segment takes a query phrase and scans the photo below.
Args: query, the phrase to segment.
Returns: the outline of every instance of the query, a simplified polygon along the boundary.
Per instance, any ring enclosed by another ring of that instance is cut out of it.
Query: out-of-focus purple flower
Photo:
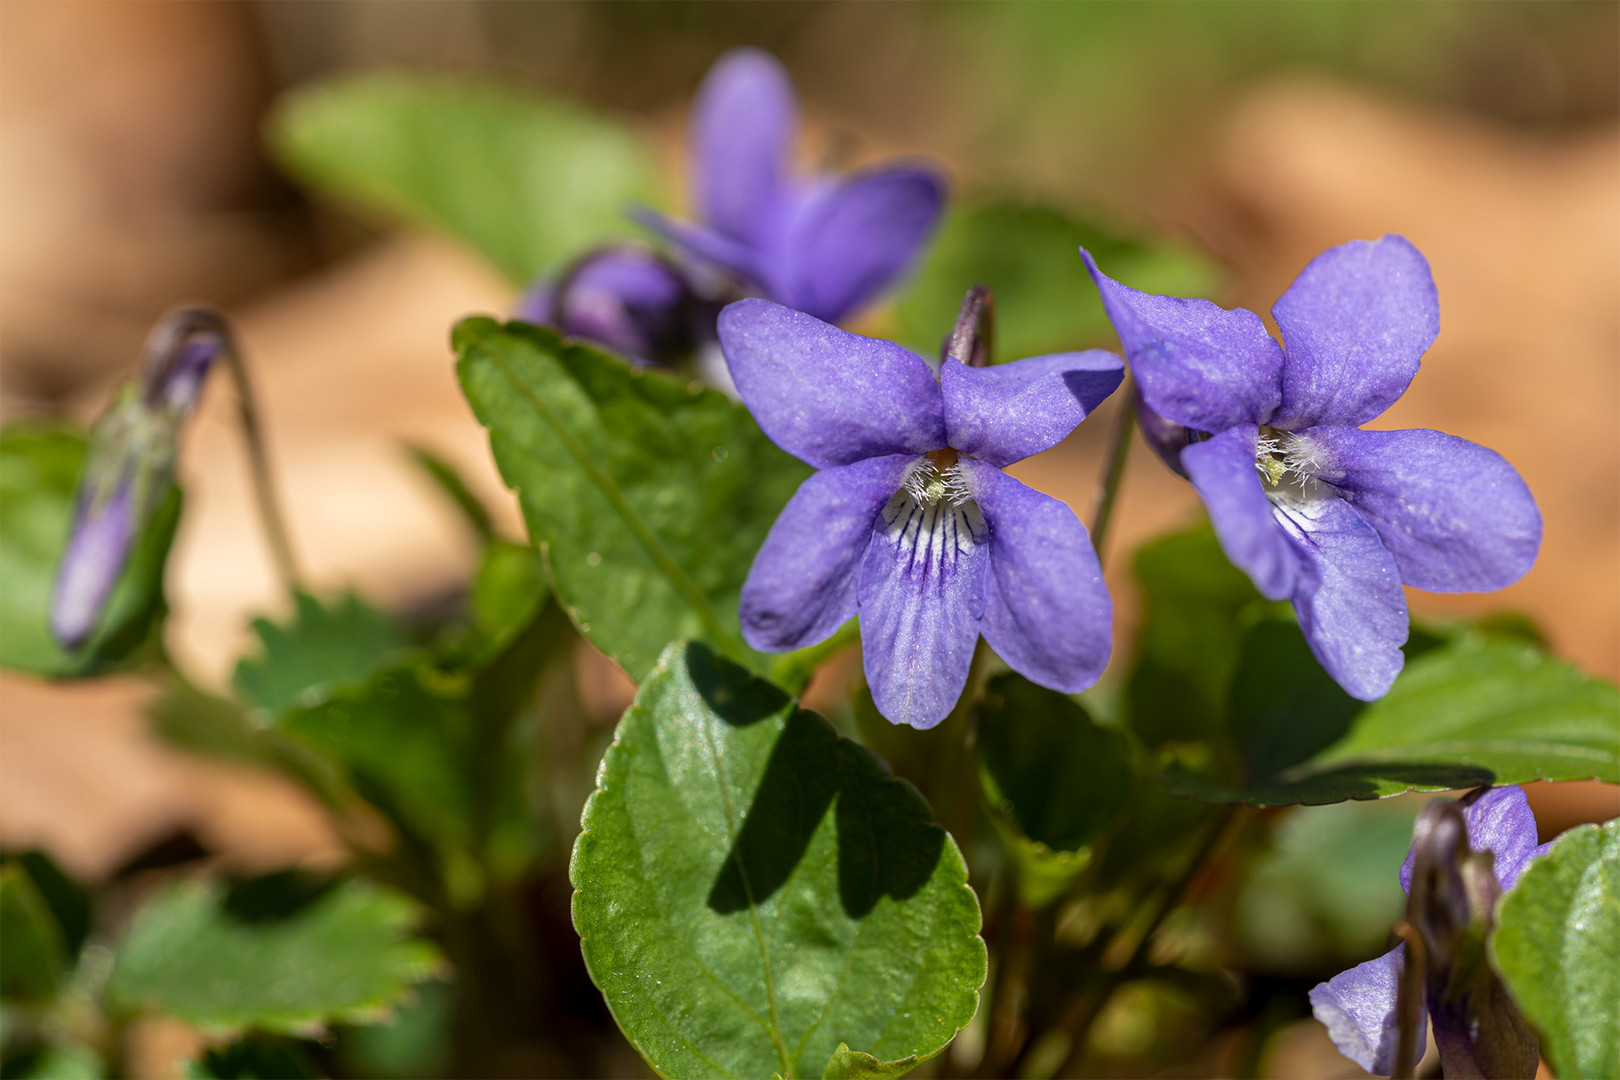
[[[171,487],[179,429],[197,401],[207,373],[232,345],[228,324],[218,313],[206,308],[183,308],[163,316],[147,339],[140,377],[122,387],[92,433],[84,470],[77,489],[74,518],[53,589],[50,623],[53,636],[67,650],[79,649],[94,633],[135,542],[149,518]]]
[[[1424,940],[1425,963],[1423,1003],[1415,1018],[1416,1054],[1423,1053],[1424,1012],[1431,1021],[1446,1077],[1534,1075],[1537,1058],[1536,1042],[1484,958],[1484,933],[1493,922],[1496,899],[1515,884],[1530,861],[1552,845],[1537,846],[1537,827],[1522,788],[1504,787],[1477,790],[1458,802],[1466,836],[1456,836],[1442,814],[1427,813],[1419,818],[1417,837],[1399,874],[1404,892],[1425,901],[1408,919]],[[1315,1017],[1326,1026],[1340,1052],[1370,1072],[1389,1075],[1394,1067],[1399,1031],[1397,1012],[1398,987],[1408,958],[1406,944],[1316,986],[1309,995]],[[1414,875],[1425,862],[1429,879],[1415,884]],[[1439,801],[1425,810],[1446,810]]]
[[[1225,552],[1269,600],[1290,599],[1314,654],[1345,691],[1366,701],[1383,696],[1401,669],[1409,619],[1402,584],[1439,592],[1498,590],[1529,570],[1540,546],[1541,518],[1527,487],[1512,466],[1491,450],[1433,430],[1359,431],[1403,394],[1438,331],[1438,300],[1427,262],[1405,238],[1392,235],[1333,248],[1314,259],[1272,308],[1287,347],[1278,344],[1250,310],[1225,310],[1208,301],[1148,295],[1108,279],[1082,251],[1135,374],[1146,410],[1186,431],[1177,462],[1200,494]],[[1174,439],[1174,427],[1165,427],[1159,439]]]
[[[797,124],[796,99],[787,73],[773,56],[756,49],[738,49],[724,55],[710,71],[698,95],[692,123],[696,200],[702,224],[675,220],[645,209],[640,218],[691,256],[726,269],[769,298],[828,322],[837,322],[876,297],[910,267],[938,224],[946,200],[945,182],[934,169],[917,164],[864,169],[844,176],[794,176],[790,165]]]
[[[552,325],[566,335],[596,341],[638,362],[669,364],[692,354],[702,342],[714,340],[714,322],[719,306],[700,299],[682,271],[669,261],[645,249],[628,245],[611,245],[588,253],[555,281],[539,282],[522,297],[515,316],[528,322]]]
[[[1101,350],[1043,356],[979,369],[947,357],[937,379],[924,359],[892,343],[848,333],[801,312],[751,298],[732,304],[719,317],[719,337],[738,392],[771,440],[819,470],[801,486],[768,534],[741,593],[740,617],[746,641],[762,651],[787,651],[822,641],[859,613],[866,672],[878,710],[891,721],[927,729],[946,717],[965,685],[974,648],[981,633],[1011,667],[1044,686],[1071,693],[1095,682],[1111,650],[1111,604],[1087,531],[1068,507],[1004,474],[1003,467],[1056,444],[1119,385],[1123,363]]]

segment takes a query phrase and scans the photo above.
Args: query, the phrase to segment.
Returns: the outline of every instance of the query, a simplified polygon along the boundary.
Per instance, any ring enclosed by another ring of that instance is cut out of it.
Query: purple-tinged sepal
[[[63,648],[75,652],[94,635],[138,537],[173,485],[175,459],[180,430],[199,397],[208,372],[233,346],[230,330],[222,316],[210,309],[194,307],[172,310],[155,325],[146,342],[140,376],[122,386],[94,428],[75,500],[75,513],[53,588],[50,622],[52,634]]]

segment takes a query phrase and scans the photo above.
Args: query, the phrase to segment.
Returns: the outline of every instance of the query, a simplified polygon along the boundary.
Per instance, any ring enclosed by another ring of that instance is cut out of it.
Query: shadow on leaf
[[[849,918],[862,918],[871,912],[884,895],[903,901],[926,885],[944,850],[945,831],[932,821],[928,806],[912,786],[894,777],[882,760],[840,735],[817,714],[794,709],[775,744],[735,842],[709,894],[708,907],[726,915],[764,902],[789,880],[808,850],[814,835],[834,802],[840,903]],[[779,712],[789,699],[769,683],[746,676],[742,670],[697,645],[688,647],[687,660],[691,680],[712,710],[731,726],[748,726]]]

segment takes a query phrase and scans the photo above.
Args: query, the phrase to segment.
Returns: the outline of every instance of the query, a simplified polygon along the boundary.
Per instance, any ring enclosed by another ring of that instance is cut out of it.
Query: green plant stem
[[[1091,528],[1091,540],[1101,563],[1105,555],[1107,535],[1115,510],[1135,427],[1134,388],[1128,375],[1116,395],[1121,411],[1116,419],[1110,442],[1109,454],[1100,483]]]
[[[302,582],[274,482],[250,378],[233,337],[226,335],[225,359],[237,392],[239,421],[248,458],[250,475],[259,514],[271,555],[284,588],[290,593],[302,591]]]

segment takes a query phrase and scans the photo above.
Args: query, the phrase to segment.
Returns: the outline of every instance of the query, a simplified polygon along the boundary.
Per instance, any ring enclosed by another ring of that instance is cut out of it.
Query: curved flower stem
[[[284,587],[289,592],[301,591],[302,583],[273,479],[251,384],[243,361],[233,338],[228,337],[225,358],[237,392],[240,425],[247,452],[252,483],[259,513],[271,554]]]
[[[1398,1042],[1391,1075],[1393,1080],[1410,1080],[1415,1076],[1418,1059],[1417,1042],[1423,1028],[1422,1003],[1426,963],[1426,950],[1423,938],[1410,922],[1403,920],[1395,923],[1394,932],[1406,946],[1407,950],[1398,985],[1396,1014]]]
[[[1116,395],[1121,402],[1121,411],[1115,422],[1106,465],[1099,484],[1090,537],[1101,563],[1105,554],[1105,542],[1122,481],[1136,423],[1136,411],[1133,406],[1134,392],[1131,379],[1128,374]]]

